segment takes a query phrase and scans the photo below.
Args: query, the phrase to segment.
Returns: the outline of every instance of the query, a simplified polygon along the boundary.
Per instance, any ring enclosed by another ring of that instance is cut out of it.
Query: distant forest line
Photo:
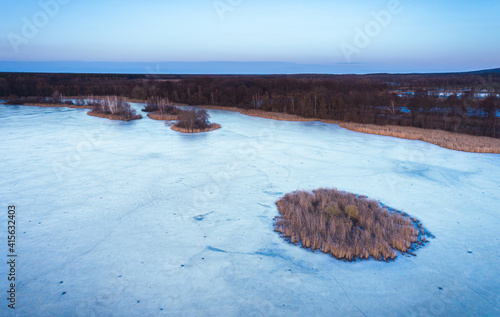
[[[51,97],[56,91],[65,96],[106,96],[113,95],[143,100],[153,97],[167,98],[171,102],[195,105],[212,105],[286,113],[309,118],[317,118],[368,124],[410,126],[429,129],[437,129],[474,135],[500,137],[499,117],[500,111],[500,72],[493,70],[473,73],[427,74],[322,75],[144,75],[0,73],[0,97],[12,99],[37,96]]]

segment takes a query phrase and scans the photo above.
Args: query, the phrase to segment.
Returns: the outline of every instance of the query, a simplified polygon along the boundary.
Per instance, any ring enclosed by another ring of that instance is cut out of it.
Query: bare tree
[[[198,110],[183,111],[178,114],[178,121],[175,126],[177,126],[191,131],[195,129],[199,129],[202,130],[207,128],[210,126],[209,117],[208,113],[203,109],[196,109]]]

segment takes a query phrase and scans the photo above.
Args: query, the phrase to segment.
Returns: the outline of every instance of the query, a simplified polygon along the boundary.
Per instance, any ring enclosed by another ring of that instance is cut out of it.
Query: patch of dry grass
[[[29,106],[44,107],[68,107],[68,105],[66,104],[60,103],[62,104],[51,104],[33,103],[24,103],[19,105],[25,106]]]
[[[178,115],[164,114],[163,114],[158,111],[153,111],[155,112],[148,113],[147,116],[151,119],[156,120],[169,121],[178,120]]]
[[[204,129],[200,129],[194,128],[192,129],[179,127],[175,124],[171,126],[171,129],[178,132],[189,133],[194,133],[207,132],[219,129],[221,128],[221,125],[216,123],[211,123],[208,127]]]
[[[79,109],[93,109],[93,106],[89,105],[69,105],[68,108]]]
[[[331,189],[318,189],[311,192],[299,191],[287,194],[276,202],[280,213],[275,219],[275,231],[279,232],[293,244],[300,244],[304,247],[313,250],[320,250],[338,259],[344,259],[350,261],[357,259],[367,259],[371,257],[377,260],[393,260],[396,256],[396,251],[413,254],[413,250],[427,242],[426,236],[433,237],[422,226],[419,221],[403,213],[383,207],[376,200],[370,200],[366,197]]]
[[[76,105],[73,105],[65,103],[56,104],[52,104],[32,103],[24,103],[22,104],[18,104],[21,106],[27,106],[46,107],[63,107],[79,109],[91,109],[94,107],[87,105],[80,106]],[[6,104],[8,103],[4,102],[0,104]]]
[[[245,115],[277,120],[284,121],[318,121],[321,119],[313,118],[305,118],[297,115],[293,115],[285,113],[272,112],[253,109],[244,109],[233,107],[208,106],[207,106],[201,106],[202,108],[214,110],[221,110],[234,111],[239,112]]]
[[[111,119],[111,120],[115,120],[128,121],[140,119],[142,118],[142,115],[136,115],[130,118],[126,118],[126,119],[119,115],[111,114],[107,113],[95,112],[90,111],[86,113],[88,114],[88,115],[97,117]]]
[[[500,154],[500,139],[493,138],[489,137],[475,136],[465,134],[448,132],[449,131],[424,129],[412,127],[396,126],[389,125],[385,126],[372,125],[355,123],[340,123],[340,126],[353,131],[381,135],[415,140],[419,140],[434,144],[448,149],[478,153],[493,153]]]

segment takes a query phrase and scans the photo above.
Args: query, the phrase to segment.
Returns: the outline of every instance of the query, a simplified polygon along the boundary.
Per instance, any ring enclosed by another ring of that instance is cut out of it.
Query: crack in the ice
[[[366,317],[366,315],[351,299],[347,293],[344,288],[340,283],[335,277],[334,275],[329,272],[326,272],[326,274],[330,276],[337,284],[344,293],[344,294],[350,303],[365,317]],[[316,262],[320,263],[319,262],[319,259],[316,258]]]
[[[75,258],[79,258],[86,255],[91,252],[99,245],[105,241],[107,240],[107,236],[105,239],[103,239],[95,244],[93,247],[82,253],[77,257]],[[72,260],[71,261],[71,262],[75,260],[74,259]]]
[[[365,317],[367,317],[366,316],[356,304],[352,301],[343,287],[336,278],[332,275],[331,276],[337,284],[342,290],[344,293],[346,297],[353,306]]]
[[[497,308],[500,308],[500,307],[499,307],[495,304],[493,303],[489,300],[484,297],[476,291],[471,287],[467,285],[466,285],[467,287],[480,297],[487,302],[493,306]]]

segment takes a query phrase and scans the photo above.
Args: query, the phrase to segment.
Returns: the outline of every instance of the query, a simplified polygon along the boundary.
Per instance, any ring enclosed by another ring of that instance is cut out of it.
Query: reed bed
[[[318,250],[331,255],[336,258],[349,261],[372,258],[387,261],[395,259],[398,251],[414,255],[413,251],[428,241],[425,237],[433,237],[430,233],[422,227],[420,222],[404,213],[384,207],[377,200],[371,200],[366,197],[331,189],[320,188],[311,192],[297,191],[287,194],[276,202],[280,213],[275,219],[275,231],[279,232],[293,244],[299,244],[313,251]]]
[[[93,109],[93,106],[91,105],[69,105],[68,108],[79,109]]]
[[[234,111],[239,112],[245,115],[277,120],[284,121],[318,121],[321,119],[315,118],[306,118],[296,115],[278,112],[272,112],[254,109],[244,109],[233,107],[208,106],[207,106],[199,106],[206,109],[217,110],[221,110]]]
[[[346,129],[358,132],[388,136],[414,140],[420,140],[446,148],[460,151],[476,153],[489,153],[500,154],[500,139],[480,136],[476,136],[460,133],[454,133],[442,130],[425,129],[412,127],[388,125],[384,126],[347,122],[343,122],[336,120],[313,118],[306,118],[294,115],[283,113],[277,113],[251,109],[247,110],[234,107],[206,106],[201,106],[206,109],[235,111],[246,115],[285,121],[320,121],[326,123],[337,124]]]
[[[185,128],[179,127],[175,124],[171,126],[171,129],[178,132],[189,133],[194,133],[207,132],[219,129],[221,128],[221,125],[216,123],[212,123],[206,128],[201,129],[195,128]]]
[[[95,112],[90,111],[86,113],[88,114],[88,115],[96,117],[105,118],[113,120],[117,120],[128,121],[140,119],[142,118],[142,115],[136,115],[130,118],[124,118],[120,115],[111,114],[107,113]]]
[[[66,104],[53,104],[35,103],[24,103],[19,105],[29,106],[44,107],[68,107],[68,105]]]
[[[147,116],[151,119],[155,120],[170,121],[178,120],[178,115],[164,114],[163,114],[158,111],[153,111],[155,112],[148,113]]]
[[[340,126],[349,130],[366,133],[402,138],[414,140],[419,140],[434,144],[449,149],[477,153],[491,153],[500,154],[500,139],[481,136],[476,136],[439,130],[434,130],[411,127],[397,126],[390,125],[384,126],[354,123],[340,123]]]

